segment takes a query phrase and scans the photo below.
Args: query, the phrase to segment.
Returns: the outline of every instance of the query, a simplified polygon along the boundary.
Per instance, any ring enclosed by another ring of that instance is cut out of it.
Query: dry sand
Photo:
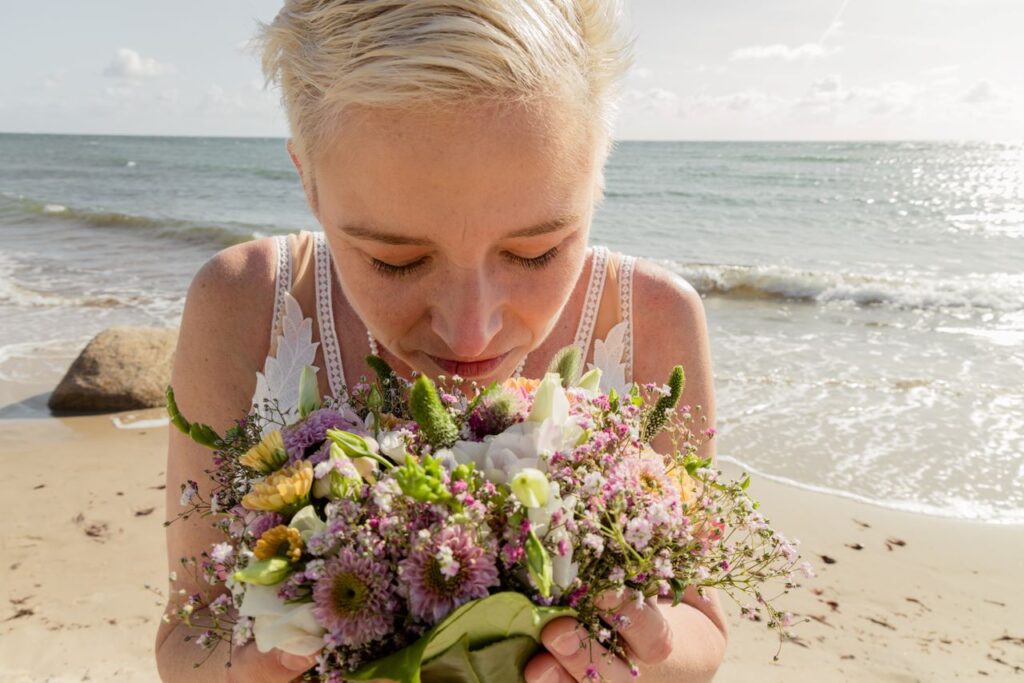
[[[793,629],[797,639],[783,646],[780,663],[772,663],[778,640],[760,624],[739,621],[730,605],[732,629],[728,658],[716,681],[883,681],[1024,680],[1024,527],[992,526],[899,513],[758,480],[752,489],[778,527],[803,541],[802,552],[814,562],[820,574],[784,600],[803,622]],[[166,586],[162,520],[166,427],[125,430],[115,428],[110,417],[26,418],[26,410],[0,409],[0,441],[7,470],[0,500],[0,601],[0,681],[157,681],[152,646]],[[159,410],[138,414],[139,418],[160,416]]]

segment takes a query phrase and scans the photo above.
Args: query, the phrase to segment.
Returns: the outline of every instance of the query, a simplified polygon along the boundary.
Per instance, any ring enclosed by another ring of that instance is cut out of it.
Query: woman
[[[313,324],[322,393],[334,394],[369,374],[363,358],[374,349],[402,373],[456,374],[483,382],[543,372],[554,351],[576,341],[591,359],[597,346],[620,362],[623,380],[662,382],[676,362],[685,365],[688,380],[682,404],[701,405],[709,421],[714,421],[712,381],[704,314],[700,297],[688,284],[653,265],[586,246],[593,211],[602,198],[604,164],[612,146],[615,92],[631,60],[629,41],[621,37],[619,0],[291,0],[263,34],[265,73],[280,84],[293,136],[287,145],[322,233],[258,240],[221,251],[199,271],[188,293],[172,379],[182,411],[222,428],[249,408],[257,372],[273,349],[269,330],[278,327],[285,291],[294,295]],[[630,624],[623,632],[646,680],[694,681],[711,679],[723,656],[726,632],[716,597],[703,601],[692,590],[678,607],[653,602],[622,608]],[[164,680],[287,681],[312,666],[313,660],[279,652],[259,653],[253,644],[234,650],[231,670],[210,663],[193,670],[198,653],[182,626],[164,623],[157,636],[157,661]],[[544,649],[525,668],[529,682],[582,681],[590,658],[580,647],[573,619],[552,621],[543,632]],[[176,512],[178,485],[187,478],[203,482],[209,452],[172,431],[167,472],[167,510]],[[219,538],[203,519],[168,526],[170,569],[179,569],[177,558],[197,554]],[[600,665],[607,680],[632,680],[626,663],[618,660]],[[195,584],[179,570],[177,587],[192,592]]]

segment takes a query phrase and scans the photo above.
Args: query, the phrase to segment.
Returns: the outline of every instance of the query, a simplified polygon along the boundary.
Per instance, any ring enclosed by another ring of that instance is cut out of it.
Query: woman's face
[[[346,121],[332,148],[322,154],[306,184],[315,183],[311,202],[331,247],[346,298],[379,343],[408,367],[431,375],[454,375],[485,382],[509,376],[527,352],[540,345],[556,322],[582,270],[594,202],[598,198],[601,171],[591,124],[553,105],[547,111],[505,110],[478,104],[456,114],[374,110]]]

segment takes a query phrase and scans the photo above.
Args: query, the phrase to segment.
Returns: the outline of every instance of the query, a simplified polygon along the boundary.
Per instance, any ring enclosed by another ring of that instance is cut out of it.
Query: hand
[[[630,665],[620,657],[610,657],[608,651],[596,642],[588,642],[586,632],[576,619],[562,618],[549,623],[540,636],[547,651],[534,656],[527,665],[524,673],[528,683],[572,683],[587,681],[633,682],[636,678],[630,671]],[[638,604],[635,593],[627,590],[621,596],[610,592],[603,593],[596,601],[598,608],[609,611],[605,621],[621,634],[634,661],[647,664],[657,664],[668,658],[672,650],[672,634],[670,626],[660,611],[654,598],[648,599]]]
[[[235,647],[232,653],[232,665],[227,670],[227,680],[232,683],[289,683],[316,664],[316,655],[304,656],[292,654],[276,649],[263,653],[258,650],[254,641],[242,647]]]

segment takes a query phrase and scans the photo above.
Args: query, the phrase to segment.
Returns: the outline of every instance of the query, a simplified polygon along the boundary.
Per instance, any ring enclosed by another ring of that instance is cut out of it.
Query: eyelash
[[[375,259],[371,259],[372,266],[381,273],[393,277],[402,277],[410,275],[427,263],[428,259],[424,258],[406,265],[397,266]],[[505,256],[513,263],[528,269],[534,270],[542,268],[550,263],[559,254],[559,247],[557,246],[538,256],[533,258],[522,257],[506,252]]]

